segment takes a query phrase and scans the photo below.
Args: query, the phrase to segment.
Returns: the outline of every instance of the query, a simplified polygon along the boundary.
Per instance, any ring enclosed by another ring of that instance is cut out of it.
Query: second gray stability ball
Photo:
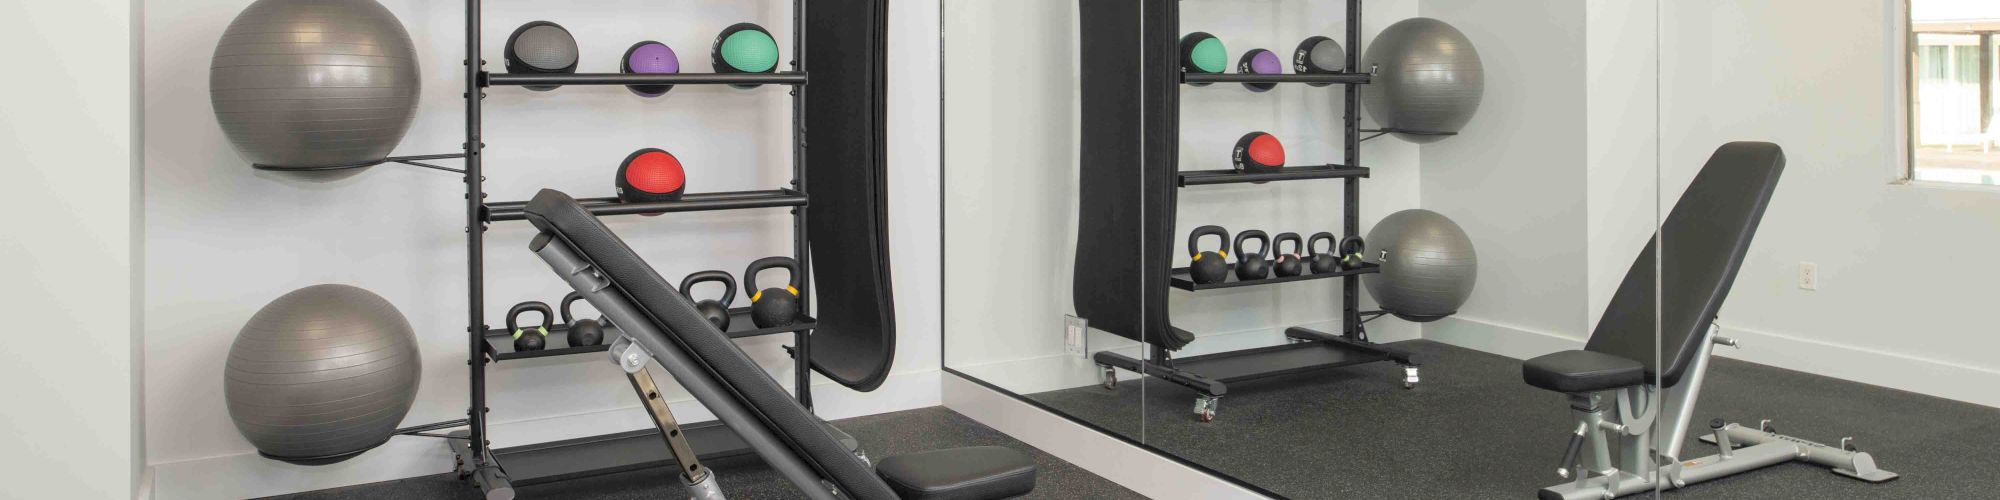
[[[1365,240],[1370,247],[1365,254],[1365,261],[1381,266],[1380,273],[1364,275],[1364,282],[1370,294],[1384,310],[1404,319],[1419,322],[1433,321],[1456,313],[1469,297],[1476,282],[1477,257],[1471,240],[1457,224],[1436,211],[1412,209],[1391,214],[1373,227]]]
[[[211,102],[222,129],[242,157],[256,165],[283,167],[327,167],[360,166],[381,162],[400,143],[415,116],[420,92],[420,71],[412,40],[404,27],[389,10],[373,0],[257,0],[237,16],[224,32],[212,58],[210,73]]]
[[[1442,21],[1429,18],[1413,18],[1398,22],[1384,29],[1368,46],[1361,61],[1360,71],[1375,69],[1373,82],[1361,86],[1362,101],[1369,115],[1383,128],[1427,132],[1458,132],[1468,123],[1480,105],[1484,88],[1483,67],[1476,50],[1464,34]],[[1416,143],[1436,142],[1449,137],[1442,135],[1394,134],[1399,138]]]
[[[421,358],[411,324],[390,302],[367,290],[351,286],[326,284],[307,287],[285,294],[257,311],[238,333],[225,362],[223,387],[228,412],[238,431],[266,457],[306,465],[332,463],[357,455],[387,441],[413,405],[421,379]]]

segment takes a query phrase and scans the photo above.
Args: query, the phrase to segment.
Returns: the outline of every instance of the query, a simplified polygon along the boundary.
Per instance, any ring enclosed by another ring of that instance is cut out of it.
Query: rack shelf
[[[1181,290],[1196,291],[1266,285],[1335,278],[1380,273],[1380,267],[1374,264],[1364,263],[1361,267],[1329,273],[1310,274],[1288,277],[1274,277],[1249,281],[1240,280],[1231,272],[1224,282],[1211,284],[1198,284],[1190,277],[1188,268],[1174,268],[1170,276],[1170,285]]]
[[[682,73],[660,74],[590,73],[556,74],[502,73],[486,73],[481,86],[611,85],[702,85],[717,84],[740,85],[806,85],[809,77],[803,72],[783,72],[779,73]]]
[[[1272,173],[1248,173],[1232,170],[1181,171],[1178,175],[1178,182],[1181,187],[1200,185],[1208,185],[1320,179],[1355,178],[1368,178],[1371,173],[1369,168],[1334,164],[1317,166],[1301,167],[1286,167]]]
[[[1235,73],[1183,73],[1181,79],[1183,84],[1240,83],[1308,83],[1331,84],[1367,84],[1372,82],[1372,75],[1367,73],[1330,73],[1308,74],[1257,74]]]
[[[774,190],[698,193],[687,194],[677,201],[645,203],[625,203],[614,197],[580,199],[580,203],[594,215],[622,215],[712,211],[781,207],[805,207],[810,200],[805,194],[793,189],[776,189]],[[525,220],[524,208],[527,202],[500,202],[487,205],[487,221],[514,221]]]
[[[485,335],[487,354],[495,361],[557,356],[601,352],[608,351],[608,344],[617,333],[607,332],[604,344],[573,347],[567,344],[567,325],[555,325],[550,330],[545,349],[538,351],[514,351],[512,332],[504,329],[489,329]],[[786,326],[766,328],[756,327],[750,316],[750,307],[731,309],[730,329],[726,333],[731,339],[738,339],[784,333],[807,331],[816,328],[816,318],[806,317],[801,322]]]

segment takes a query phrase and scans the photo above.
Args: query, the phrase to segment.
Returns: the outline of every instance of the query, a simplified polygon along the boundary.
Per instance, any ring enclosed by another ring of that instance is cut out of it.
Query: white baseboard
[[[1165,500],[1186,499],[1260,499],[1265,497],[1245,488],[1043,410],[955,375],[947,374],[943,376],[944,405],[955,411],[1149,498]]]
[[[2000,407],[2000,392],[1991,388],[2000,386],[2000,370],[1958,364],[1897,353],[1807,339],[1784,334],[1745,329],[1720,322],[1721,335],[1737,339],[1741,348],[1720,348],[1714,351],[1718,356],[1844,380],[1992,407]],[[1471,318],[1450,317],[1424,326],[1424,339],[1519,359],[1526,359],[1556,351],[1581,348],[1584,341],[1553,333],[1533,331]]]
[[[251,453],[158,464],[147,468],[152,475],[151,499],[158,500],[253,498],[371,483],[451,472],[454,457],[442,441],[433,438],[397,437],[385,445],[341,463],[311,467],[268,460]],[[929,370],[892,374],[879,390],[860,394],[823,379],[814,384],[815,413],[830,420],[936,406],[941,405],[941,370]],[[633,430],[653,428],[650,417],[638,406],[548,418],[489,423],[492,445],[501,448]],[[672,401],[670,407],[684,424],[713,420],[713,414],[694,400]]]

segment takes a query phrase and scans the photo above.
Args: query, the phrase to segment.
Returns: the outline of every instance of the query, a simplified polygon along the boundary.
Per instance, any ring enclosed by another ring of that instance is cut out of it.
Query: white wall
[[[1899,63],[1896,59],[1897,2],[1862,0],[1737,2],[1700,0],[1665,2],[1662,76],[1664,193],[1679,194],[1717,144],[1733,140],[1766,140],[1782,145],[1790,161],[1720,321],[1727,334],[1744,339],[1744,348],[1722,354],[1783,367],[2000,407],[2000,357],[2000,329],[1991,317],[1995,295],[1988,284],[2000,279],[2000,269],[1989,264],[2000,244],[2000,191],[1891,183],[1902,167]],[[1800,262],[1818,263],[1820,283],[1817,292],[1796,287]]]
[[[1072,0],[1040,0],[1015,2],[945,1],[946,75],[946,131],[947,315],[951,320],[946,357],[949,366],[1018,392],[1035,392],[1095,383],[1093,364],[1063,349],[1062,317],[1073,312],[1070,284],[1075,246],[1078,92],[1076,6]],[[1228,169],[1230,150],[1243,134],[1260,130],[1275,134],[1286,146],[1289,165],[1340,163],[1341,88],[1282,85],[1268,93],[1253,93],[1236,84],[1219,84],[1206,88],[1185,87],[1181,93],[1181,170]],[[1338,282],[1322,282],[1168,296],[1174,325],[1205,336],[1177,354],[1190,355],[1280,343],[1286,326],[1306,325],[1338,332]],[[1185,266],[1184,236],[1198,225],[1219,224],[1233,231],[1261,229],[1269,233],[1340,231],[1341,181],[1324,180],[1254,185],[1207,186],[1180,190],[1177,235],[1170,241],[1179,266]],[[1288,59],[1300,40],[1318,34],[1341,38],[1345,24],[1345,7],[1324,2],[1273,2],[1266,0],[1221,0],[1181,3],[1183,32],[1206,31],[1223,40],[1233,62],[1250,48],[1267,48]],[[1363,147],[1363,162],[1376,173],[1363,183],[1362,231],[1390,212],[1416,206],[1416,146],[1376,140]],[[1364,40],[1392,21],[1415,15],[1415,2],[1371,2],[1366,12]],[[1384,322],[1371,325],[1378,341],[1417,337],[1415,325]],[[1134,353],[1129,341],[1094,331],[1089,349]]]
[[[258,460],[231,425],[221,399],[221,361],[240,324],[266,302],[292,289],[326,281],[363,286],[395,302],[417,329],[426,365],[422,388],[406,424],[462,419],[466,410],[465,261],[462,184],[453,174],[391,165],[332,180],[252,171],[224,141],[206,100],[208,57],[225,26],[250,0],[155,1],[146,14],[147,36],[147,341],[149,461],[160,469],[162,497],[270,494],[444,471],[451,467],[442,442],[408,437],[342,465],[307,469]],[[680,86],[661,99],[643,99],[617,87],[576,87],[540,94],[517,88],[490,88],[485,123],[487,190],[492,201],[525,199],[544,186],[583,196],[609,196],[617,163],[638,147],[663,147],[687,163],[692,191],[770,189],[790,179],[790,102],[782,86],[745,91],[716,86]],[[937,72],[935,6],[896,1],[892,11],[890,204],[900,348],[891,380],[876,393],[860,394],[822,380],[814,389],[821,414],[832,418],[936,404],[937,343],[936,264],[936,171]],[[563,24],[579,37],[583,72],[616,72],[616,59],[633,42],[656,39],[676,49],[685,67],[705,71],[712,37],[731,22],[754,21],[773,31],[784,58],[792,58],[790,2],[726,0],[669,3],[615,0],[574,5],[492,2],[486,7],[483,46],[490,71],[503,71],[501,49],[514,26],[542,18]],[[494,444],[501,446],[648,427],[619,372],[598,356],[573,356],[491,364],[488,381]],[[754,258],[790,253],[790,217],[782,209],[609,219],[607,223],[670,279],[707,268],[739,272]],[[425,74],[422,109],[397,154],[456,153],[463,138],[461,3],[383,0],[412,33]],[[486,235],[486,322],[498,328],[509,305],[525,300],[556,301],[567,288],[524,248],[533,231],[524,223],[496,223]],[[785,335],[741,341],[740,345],[784,384],[793,380]],[[215,490],[209,471],[251,471],[242,490]],[[686,421],[707,417],[677,388],[671,398]]]
[[[139,492],[144,443],[141,437],[138,366],[137,287],[132,274],[137,253],[139,165],[136,150],[137,4],[126,0],[84,0],[69,2],[9,2],[0,6],[0,45],[30,48],[13,56],[15,68],[33,68],[32,78],[15,73],[0,104],[0,157],[7,158],[10,193],[0,201],[0,211],[9,214],[8,230],[0,245],[0,280],[16,291],[0,304],[0,313],[11,319],[8,346],[0,351],[0,378],[7,381],[7,410],[0,412],[0,470],[6,471],[6,498],[130,498]]]
[[[1658,13],[1658,0],[1587,0],[1585,6],[1587,72],[1586,81],[1586,222],[1589,325],[1594,326],[1640,251],[1653,236],[1663,209],[1658,179]],[[1575,340],[1587,339],[1587,329]]]
[[[1583,145],[1586,129],[1586,62],[1583,0],[1504,2],[1464,0],[1421,0],[1418,14],[1447,22],[1466,34],[1480,54],[1485,74],[1485,93],[1479,111],[1458,136],[1422,146],[1422,206],[1454,219],[1471,238],[1480,257],[1476,288],[1457,316],[1424,326],[1424,337],[1498,352],[1510,348],[1497,341],[1500,332],[1521,332],[1556,339],[1582,339],[1588,334],[1587,204],[1586,179],[1589,164]]]

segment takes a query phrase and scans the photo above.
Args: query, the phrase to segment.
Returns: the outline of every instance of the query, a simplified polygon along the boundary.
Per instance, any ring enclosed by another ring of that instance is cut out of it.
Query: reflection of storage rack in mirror
[[[1369,263],[1334,272],[1251,280],[1229,279],[1202,285],[1189,278],[1187,268],[1173,268],[1177,190],[1207,185],[1338,179],[1343,183],[1340,225],[1344,234],[1360,234],[1359,201],[1361,182],[1371,174],[1358,154],[1362,140],[1360,88],[1374,79],[1368,72],[1269,74],[1183,72],[1181,66],[1179,0],[1142,0],[1135,2],[1080,2],[1084,104],[1080,159],[1086,167],[1079,179],[1082,210],[1077,258],[1077,311],[1097,328],[1150,344],[1150,360],[1108,351],[1093,353],[1107,387],[1115,384],[1116,368],[1143,374],[1195,390],[1195,412],[1204,422],[1213,418],[1229,383],[1384,361],[1404,366],[1402,382],[1409,388],[1417,382],[1418,367],[1409,353],[1370,341],[1361,323],[1380,315],[1359,310],[1360,276],[1381,271]],[[1344,94],[1343,145],[1345,154],[1341,164],[1283,168],[1273,172],[1252,173],[1233,170],[1178,171],[1180,93],[1214,83],[1339,85]],[[1172,326],[1167,309],[1167,290],[1197,293],[1215,289],[1257,286],[1301,286],[1339,279],[1343,330],[1337,334],[1296,327],[1286,329],[1286,344],[1179,358],[1173,353],[1198,337]],[[1345,68],[1360,67],[1361,0],[1346,1]],[[1145,243],[1135,264],[1129,251],[1117,254],[1096,248],[1124,248],[1134,238]],[[1124,95],[1135,80],[1141,82],[1139,96]]]

